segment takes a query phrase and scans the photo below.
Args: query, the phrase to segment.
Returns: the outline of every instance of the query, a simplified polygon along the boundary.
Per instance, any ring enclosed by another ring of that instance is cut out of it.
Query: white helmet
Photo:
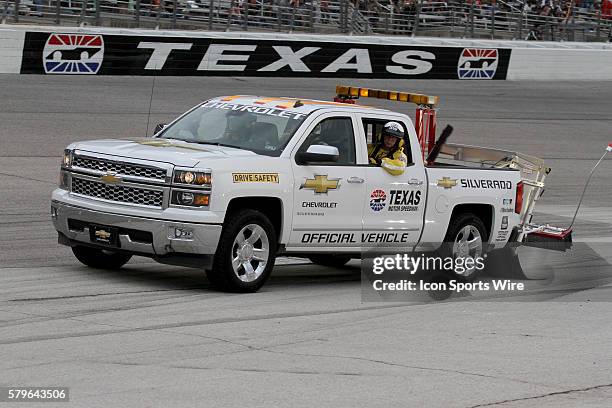
[[[391,136],[399,138],[403,138],[405,134],[403,126],[400,123],[393,121],[386,123],[383,128],[382,135],[385,136]]]

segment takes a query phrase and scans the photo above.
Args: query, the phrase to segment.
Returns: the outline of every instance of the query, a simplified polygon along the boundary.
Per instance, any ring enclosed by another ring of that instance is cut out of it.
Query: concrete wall
[[[458,53],[467,48],[498,49],[510,54],[507,71],[503,76],[497,75],[493,79],[522,80],[566,80],[595,81],[612,80],[612,44],[600,43],[568,43],[509,41],[495,41],[468,39],[416,38],[371,36],[340,36],[274,33],[214,32],[168,31],[102,28],[98,27],[88,27],[84,28],[66,27],[16,26],[7,25],[0,27],[0,73],[23,73],[22,61],[28,61],[24,54],[24,43],[27,33],[52,33],[103,34],[104,36],[151,37],[161,38],[168,37],[186,39],[220,41],[231,40],[233,44],[242,40],[294,45],[296,49],[309,43],[326,44],[332,49],[337,45],[372,48],[378,46],[394,47],[395,51],[402,48],[423,50],[432,49]],[[457,62],[450,61],[451,67],[445,67],[447,73],[445,78],[452,76]],[[359,75],[355,72],[355,77],[384,77],[375,70],[369,76]],[[315,70],[310,76],[331,76]],[[435,76],[430,75],[410,76],[410,78],[429,78]],[[229,71],[218,75],[235,76],[235,72]],[[131,70],[130,75],[140,75],[138,69]],[[341,76],[350,77],[352,72],[348,70]],[[202,74],[185,71],[184,75]],[[176,70],[166,74],[177,75]],[[249,76],[249,72],[243,72],[242,75]],[[102,69],[98,74],[106,72]]]

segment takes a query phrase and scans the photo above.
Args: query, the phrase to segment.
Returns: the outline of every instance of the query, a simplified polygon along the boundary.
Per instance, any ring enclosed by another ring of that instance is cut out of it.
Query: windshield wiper
[[[223,143],[219,142],[207,141],[188,140],[178,138],[170,137],[162,137],[162,138],[174,140],[181,141],[188,143],[192,143],[206,145],[211,145],[225,147],[235,148],[243,150],[247,150],[252,151],[251,149],[244,147],[233,145]]]
[[[250,150],[243,147],[227,144],[219,142],[212,142],[196,141],[192,141],[192,143],[208,145],[212,145],[216,146],[227,147],[235,148],[245,150]]]

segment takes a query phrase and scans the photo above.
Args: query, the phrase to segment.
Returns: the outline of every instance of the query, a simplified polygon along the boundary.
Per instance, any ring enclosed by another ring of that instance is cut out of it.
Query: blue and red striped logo
[[[371,192],[370,205],[371,209],[376,212],[383,210],[386,205],[386,195],[385,191],[380,189],[376,189]]]
[[[466,48],[461,53],[458,64],[458,77],[461,79],[492,79],[494,76],[497,69],[499,58],[499,53],[497,49],[488,49]]]
[[[60,34],[51,34],[48,39],[43,50],[43,63],[46,74],[96,74],[99,70],[102,64],[104,53],[104,43],[102,35]]]

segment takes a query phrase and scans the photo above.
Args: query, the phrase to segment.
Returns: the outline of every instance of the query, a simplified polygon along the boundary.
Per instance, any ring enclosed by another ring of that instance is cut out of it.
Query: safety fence
[[[384,8],[382,13],[378,10],[365,12],[371,31],[378,34],[436,35],[449,37],[560,41],[605,41],[610,38],[612,23],[612,19],[605,18],[600,13],[578,8],[568,9],[558,15],[547,15],[545,10],[538,14],[529,10],[522,4],[513,5],[499,0],[496,5],[476,5],[475,1],[470,4],[452,4],[444,2],[435,2],[417,3],[406,12],[394,14],[392,9]]]
[[[80,1],[68,0],[64,1],[44,0],[0,1],[3,22],[16,23],[37,23],[80,26],[88,25],[116,27],[137,28],[220,30],[231,31],[237,30],[333,33],[364,33],[369,31],[368,22],[358,10],[348,1],[332,1],[322,4],[315,0],[306,5],[286,2],[273,3],[260,0],[254,0],[247,2],[240,0],[128,0],[94,0]]]
[[[608,41],[612,35],[612,16],[603,15],[600,11],[568,6],[563,10],[532,10],[526,4],[516,1],[508,3],[502,0],[483,6],[473,1],[455,1],[447,2],[420,0],[411,2],[406,1],[403,7],[374,0],[124,0],[1,0],[2,22],[73,26],[94,26],[221,31],[295,32],[334,34],[428,36],[528,40],[569,41]]]

